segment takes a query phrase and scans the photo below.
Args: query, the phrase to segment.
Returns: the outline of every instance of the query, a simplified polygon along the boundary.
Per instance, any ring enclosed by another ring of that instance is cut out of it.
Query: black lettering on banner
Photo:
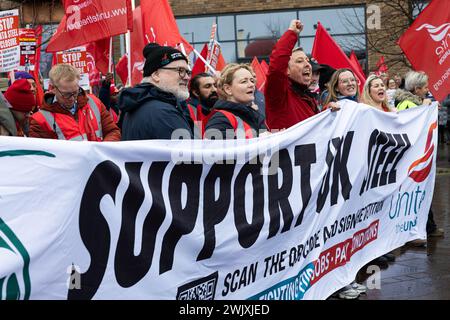
[[[177,164],[172,170],[169,181],[169,199],[173,217],[172,222],[163,238],[161,251],[160,264],[160,269],[159,273],[162,274],[172,269],[175,249],[178,242],[183,235],[187,235],[194,229],[199,209],[200,186],[200,182],[203,166],[200,164]],[[184,209],[182,202],[182,187],[184,183],[187,188],[187,201]]]
[[[300,166],[301,174],[301,179],[300,183],[301,187],[302,209],[296,222],[295,226],[299,225],[303,222],[304,213],[309,203],[312,194],[311,187],[311,165],[316,162],[316,153],[315,144],[308,144],[304,145],[300,145],[295,147],[295,166]]]
[[[368,155],[368,172],[362,183],[360,190],[360,195],[368,190],[396,182],[396,166],[406,151],[411,145],[407,134],[391,134],[374,130],[369,138]],[[390,147],[394,147],[389,150],[387,149]]]
[[[352,186],[349,177],[347,165],[348,160],[354,133],[353,131],[349,131],[345,137],[346,138],[333,138],[329,143],[326,158],[327,167],[328,167],[325,177],[323,178],[321,187],[318,195],[316,212],[320,213],[324,206],[330,190],[329,184],[330,182],[331,170],[333,170],[333,179],[331,186],[330,205],[332,206],[338,203],[339,189],[339,182],[341,183],[342,195],[345,201],[349,199]],[[334,156],[330,149],[331,143],[336,151],[336,155]]]
[[[362,195],[362,193],[368,190],[370,176],[373,169],[373,165],[374,161],[371,161],[372,157],[375,157],[376,154],[378,149],[375,150],[373,154],[372,155],[372,150],[376,143],[379,132],[376,128],[371,134],[369,140],[367,155],[367,162],[369,166],[367,175],[364,179],[359,194]]]
[[[235,164],[214,164],[208,173],[204,181],[203,196],[204,196],[203,213],[203,220],[205,240],[204,245],[197,258],[198,261],[210,258],[214,251],[216,242],[215,225],[219,224],[225,217],[228,211],[230,206],[231,192],[230,188],[235,166]],[[218,178],[220,188],[218,198],[215,192],[215,185]]]
[[[156,236],[159,229],[164,220],[166,213],[162,193],[162,184],[164,171],[169,162],[153,162],[149,170],[148,177],[148,181],[152,197],[152,205],[143,223],[141,247],[141,252],[136,257],[134,251],[135,235],[137,214],[144,200],[145,194],[140,177],[140,172],[143,162],[133,162],[131,163],[126,163],[125,166],[129,179],[129,185],[124,197],[122,207],[122,222],[115,257],[115,273],[118,284],[124,287],[131,287],[143,278],[148,272],[151,266],[155,245]]]
[[[279,173],[278,169],[276,174],[268,175],[268,206],[270,217],[269,232],[268,239],[274,236],[278,233],[280,226],[280,209],[283,214],[284,225],[281,231],[281,233],[288,231],[291,226],[293,218],[293,213],[288,198],[291,192],[293,183],[292,162],[290,158],[288,150],[283,149],[273,155],[272,159],[279,159],[279,164],[278,168],[282,170],[282,184],[279,188]],[[272,167],[272,160],[271,161],[268,167]]]
[[[236,178],[234,189],[234,215],[235,225],[238,232],[238,241],[243,248],[249,248],[255,243],[260,233],[264,223],[264,196],[264,188],[263,179],[261,173],[262,162],[262,157],[257,157],[257,159],[253,159],[243,165],[243,166]],[[250,197],[246,196],[248,192],[245,187],[248,175],[252,177],[252,182],[253,190],[251,191],[253,202],[252,222],[248,223],[246,217],[245,208],[247,199],[248,202]]]
[[[389,175],[389,184],[397,182],[396,181],[396,169],[397,165],[401,159],[404,155],[405,152],[411,147],[411,143],[409,140],[408,135],[404,133],[405,134],[394,134],[395,139],[397,140],[398,146],[395,150],[391,151],[397,153],[397,156],[393,165],[391,171]],[[401,149],[400,153],[397,152],[398,149]]]
[[[107,265],[110,247],[111,236],[109,226],[100,209],[100,201],[106,195],[110,195],[115,202],[116,191],[121,179],[121,172],[119,167],[111,161],[107,160],[97,165],[88,180],[81,199],[79,218],[79,223],[80,235],[83,242],[91,257],[91,262],[87,271],[81,275],[82,283],[81,288],[76,290],[68,290],[68,300],[87,300],[92,299],[101,284]]]

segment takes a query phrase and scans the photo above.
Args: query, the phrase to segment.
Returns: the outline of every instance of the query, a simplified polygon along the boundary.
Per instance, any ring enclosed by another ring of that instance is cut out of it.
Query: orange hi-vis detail
[[[103,141],[103,136],[101,122],[101,112],[99,108],[92,98],[88,96],[88,103],[84,106],[77,110],[78,122],[70,115],[59,113],[54,113],[44,110],[40,110],[40,112],[35,115],[35,119],[44,127],[48,130],[56,133],[58,140],[85,141]]]
[[[216,110],[216,112],[222,113],[228,120],[231,124],[233,127],[235,131],[236,138],[241,139],[246,138],[244,139],[249,139],[254,138],[253,130],[252,129],[250,125],[249,125],[244,121],[230,112],[223,110]],[[245,136],[242,134],[245,133]]]

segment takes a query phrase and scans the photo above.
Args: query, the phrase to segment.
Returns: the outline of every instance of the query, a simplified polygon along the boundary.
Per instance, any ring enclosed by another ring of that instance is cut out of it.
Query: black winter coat
[[[191,127],[174,95],[163,91],[149,83],[142,83],[132,88],[126,89],[122,92],[119,98],[119,108],[123,113],[122,136],[122,140],[170,139],[172,138],[172,133],[178,129],[185,129],[184,137],[188,137],[193,138],[193,132]]]
[[[255,110],[249,106],[241,104],[228,101],[218,100],[214,106],[212,110],[224,110],[229,112],[238,117],[248,124],[256,133],[255,137],[259,136],[260,130],[264,131],[268,129],[265,124],[265,118],[259,111]],[[222,139],[232,139],[236,136],[227,135],[226,132],[233,132],[234,128],[226,116],[219,112],[216,112],[209,120],[206,126],[205,131],[205,138],[212,138],[208,134],[208,129],[214,129],[219,130],[222,134]]]

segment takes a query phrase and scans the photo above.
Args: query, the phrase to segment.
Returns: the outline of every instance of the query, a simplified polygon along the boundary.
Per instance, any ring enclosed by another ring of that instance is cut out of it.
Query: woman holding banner
[[[367,79],[364,86],[362,96],[362,101],[366,104],[375,108],[381,111],[388,112],[396,111],[395,108],[390,108],[387,97],[386,88],[383,81],[379,76],[375,75],[370,75]]]
[[[258,108],[254,102],[255,97],[256,83],[255,75],[252,68],[246,64],[239,64],[233,63],[226,66],[222,71],[218,86],[224,97],[216,102],[213,109],[214,114],[209,119],[206,125],[205,137],[209,139],[229,139],[244,138],[248,139],[258,137],[262,130],[267,130],[264,117],[258,110]]]

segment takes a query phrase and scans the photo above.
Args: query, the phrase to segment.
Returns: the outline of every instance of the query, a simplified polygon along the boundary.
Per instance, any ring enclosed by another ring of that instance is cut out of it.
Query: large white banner
[[[414,239],[426,237],[425,226],[433,194],[437,138],[437,108],[419,107],[398,113],[384,113],[363,105],[348,101],[339,112],[324,112],[288,130],[264,138],[236,141],[146,141],[98,143],[0,137],[0,298],[5,299],[319,299],[324,299],[343,286],[353,281],[359,269],[372,260]]]

